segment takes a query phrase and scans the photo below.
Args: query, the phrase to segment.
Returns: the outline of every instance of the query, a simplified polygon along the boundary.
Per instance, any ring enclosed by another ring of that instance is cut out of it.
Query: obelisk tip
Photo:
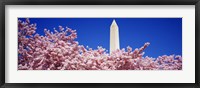
[[[111,25],[111,27],[113,27],[117,26],[117,24],[114,18]]]

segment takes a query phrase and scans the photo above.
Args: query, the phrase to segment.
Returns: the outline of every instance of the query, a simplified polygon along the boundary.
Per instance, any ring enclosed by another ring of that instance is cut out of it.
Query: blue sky
[[[145,44],[143,43],[150,42],[150,46],[145,49],[145,55],[143,56],[157,57],[163,55],[169,55],[173,54],[178,55],[182,55],[182,18],[30,18],[31,23],[37,23],[37,31],[35,31],[41,35],[44,35],[44,28],[46,28],[52,31],[53,31],[53,28],[58,28],[59,25],[77,30],[78,39],[77,37],[76,41],[78,41],[80,45],[88,46],[94,49],[97,49],[97,46],[101,46],[105,48],[109,51],[109,46],[110,26],[113,20],[114,19],[115,19],[119,27],[120,45],[120,49],[125,48],[130,45],[133,49],[138,48],[139,48]],[[21,20],[25,20],[25,18],[18,18]]]

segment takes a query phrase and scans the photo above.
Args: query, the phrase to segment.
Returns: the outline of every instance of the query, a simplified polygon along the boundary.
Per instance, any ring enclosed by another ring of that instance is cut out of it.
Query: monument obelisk
[[[110,27],[110,54],[114,51],[118,49],[120,49],[120,48],[119,45],[120,47],[119,42],[119,29],[117,24],[115,20],[114,19]]]

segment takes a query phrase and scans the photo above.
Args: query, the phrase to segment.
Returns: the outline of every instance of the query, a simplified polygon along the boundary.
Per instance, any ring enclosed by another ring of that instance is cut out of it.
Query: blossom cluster
[[[141,48],[137,48],[134,50],[129,46],[125,49],[119,49],[114,51],[110,54],[107,53],[105,48],[98,46],[98,48],[94,50],[92,48],[88,48],[80,44],[76,41],[77,35],[76,30],[72,30],[71,28],[59,26],[58,30],[54,28],[54,32],[50,32],[48,29],[44,29],[45,35],[41,35],[36,33],[36,24],[31,24],[28,18],[24,21],[18,20],[18,70],[182,70],[182,57],[179,55],[169,55],[171,56],[164,55],[157,58],[148,57],[148,56],[144,57],[144,50],[148,47],[150,43],[145,43]]]

